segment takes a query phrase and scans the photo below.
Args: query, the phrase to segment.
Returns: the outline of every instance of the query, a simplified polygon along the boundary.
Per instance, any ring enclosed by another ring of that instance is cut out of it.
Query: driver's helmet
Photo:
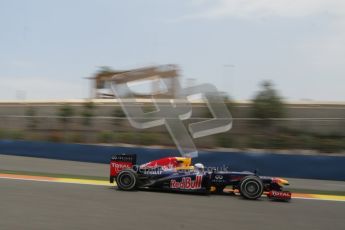
[[[203,172],[204,170],[204,165],[200,163],[196,163],[194,166],[194,169],[198,172]]]

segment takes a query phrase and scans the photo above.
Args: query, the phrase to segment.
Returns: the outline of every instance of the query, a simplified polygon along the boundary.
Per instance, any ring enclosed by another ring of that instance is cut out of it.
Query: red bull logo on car
[[[199,189],[201,188],[202,180],[202,176],[196,176],[195,180],[191,180],[193,179],[190,177],[183,177],[180,182],[179,182],[175,180],[171,180],[170,183],[170,188],[179,189],[191,189],[191,190],[195,189]]]

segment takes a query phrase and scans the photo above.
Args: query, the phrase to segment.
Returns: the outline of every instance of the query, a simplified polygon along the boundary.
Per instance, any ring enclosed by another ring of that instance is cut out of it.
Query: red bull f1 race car
[[[140,165],[136,165],[136,155],[130,154],[120,154],[112,157],[110,164],[110,183],[116,182],[118,189],[128,191],[138,189],[144,189],[159,190],[181,192],[189,192],[210,194],[215,193],[225,193],[230,188],[233,194],[238,193],[243,197],[247,199],[254,200],[259,198],[265,193],[270,199],[287,201],[291,199],[291,193],[288,191],[283,191],[283,186],[288,185],[288,181],[281,178],[262,176],[258,176],[256,172],[237,172],[226,170],[219,170],[216,168],[206,168],[200,163],[193,165],[190,157],[168,157],[156,160]]]

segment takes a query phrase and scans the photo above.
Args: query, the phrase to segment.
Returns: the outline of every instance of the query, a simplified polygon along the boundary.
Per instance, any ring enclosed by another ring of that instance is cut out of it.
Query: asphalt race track
[[[15,170],[29,172],[42,172],[60,174],[67,174],[79,176],[94,176],[103,177],[108,179],[109,173],[109,164],[89,163],[72,161],[60,160],[46,159],[27,157],[16,156],[12,156],[4,155],[0,154],[0,170]],[[327,190],[332,191],[345,191],[345,181],[334,181],[302,179],[287,178],[290,183],[289,189],[293,188],[296,189]],[[277,176],[275,175],[269,175],[272,176]]]
[[[293,200],[289,203],[268,201],[264,198],[258,201],[250,201],[232,196],[217,195],[209,196],[151,192],[144,191],[126,192],[118,191],[112,187],[42,182],[5,179],[0,179],[0,229],[100,229],[209,229],[266,229],[333,229],[345,230],[345,202],[308,200]]]
[[[141,191],[133,192],[125,192],[117,191],[114,187],[72,184],[4,179],[0,179],[0,230],[7,229],[143,229],[218,229],[222,228],[231,229],[294,229],[345,229],[345,202],[293,199],[290,203],[272,202],[263,197],[260,201],[249,201],[233,196],[222,196],[218,195],[206,196]],[[16,170],[30,172],[46,172],[50,173],[107,177],[109,170],[109,165],[22,157],[0,155],[1,170]],[[320,181],[291,179],[291,187],[312,189],[316,188],[337,191],[344,191],[345,182],[335,181]]]

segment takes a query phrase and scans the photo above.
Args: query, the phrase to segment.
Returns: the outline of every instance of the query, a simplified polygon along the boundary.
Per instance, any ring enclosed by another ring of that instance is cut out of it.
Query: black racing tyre
[[[116,181],[118,189],[128,191],[133,190],[136,188],[138,177],[137,178],[137,174],[134,170],[128,169],[124,169],[126,170],[122,170],[117,176]]]
[[[241,181],[239,187],[240,194],[245,198],[247,199],[254,200],[260,198],[263,193],[263,184],[261,180],[261,179],[256,176],[245,176]]]

